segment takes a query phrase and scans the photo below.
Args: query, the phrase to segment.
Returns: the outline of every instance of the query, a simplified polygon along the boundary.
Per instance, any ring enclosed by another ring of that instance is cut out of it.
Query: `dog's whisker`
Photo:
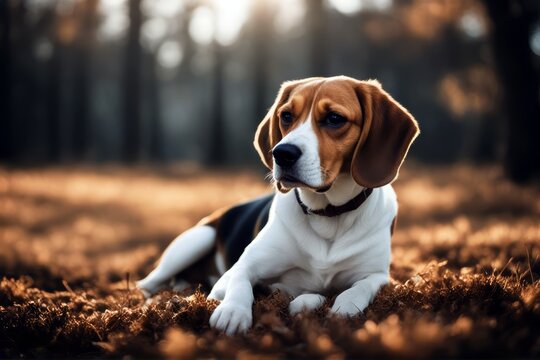
[[[265,180],[270,182],[273,183],[275,182],[275,180],[273,176],[273,172],[271,170],[270,173],[269,171],[265,177]]]

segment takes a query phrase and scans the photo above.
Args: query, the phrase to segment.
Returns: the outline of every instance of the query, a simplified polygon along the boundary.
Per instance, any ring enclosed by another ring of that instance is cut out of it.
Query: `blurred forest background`
[[[540,180],[540,51],[540,0],[0,0],[0,358],[182,357],[259,358],[266,354],[295,358],[540,358]],[[147,275],[170,240],[216,209],[246,200],[272,188],[255,169],[264,170],[251,144],[256,127],[272,103],[281,82],[297,78],[343,74],[361,79],[375,78],[418,119],[422,130],[395,185],[400,201],[399,224],[392,240],[392,284],[383,288],[366,312],[346,322],[326,317],[327,303],[318,311],[297,317],[289,317],[287,295],[258,293],[254,308],[254,329],[244,338],[228,338],[209,328],[208,319],[216,303],[205,301],[203,293],[163,291],[149,307],[133,282]]]
[[[255,128],[270,105],[282,81],[311,76],[347,75],[361,79],[377,78],[392,95],[415,115],[423,130],[410,156],[427,163],[449,163],[462,160],[504,163],[507,174],[516,180],[526,180],[540,175],[540,148],[537,137],[540,132],[540,1],[534,0],[207,0],[4,0],[0,1],[0,158],[3,163],[20,164],[72,163],[192,161],[212,166],[252,166],[259,162],[251,144]]]

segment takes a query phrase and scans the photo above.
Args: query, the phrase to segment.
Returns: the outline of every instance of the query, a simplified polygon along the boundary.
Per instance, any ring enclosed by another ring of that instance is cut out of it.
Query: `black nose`
[[[286,167],[291,167],[295,164],[302,154],[302,152],[297,146],[289,144],[283,144],[276,147],[272,152],[274,158],[276,163],[281,167],[288,168]]]

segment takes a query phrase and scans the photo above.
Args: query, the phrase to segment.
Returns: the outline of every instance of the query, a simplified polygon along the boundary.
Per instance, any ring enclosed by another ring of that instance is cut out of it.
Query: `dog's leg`
[[[238,332],[243,333],[252,325],[253,285],[262,279],[268,279],[278,276],[287,270],[295,266],[299,253],[288,246],[290,239],[287,231],[280,222],[274,222],[270,221],[244,251],[240,259],[223,276],[214,287],[209,298],[223,298],[222,302],[214,311],[210,319],[210,325],[231,335]]]
[[[355,315],[363,311],[371,302],[377,293],[381,286],[389,282],[389,273],[374,273],[361,280],[354,283],[352,287],[340,294],[336,299],[331,309],[331,313],[346,316],[350,316]]]
[[[157,267],[145,278],[137,282],[137,286],[143,293],[148,298],[167,285],[168,281],[172,279],[177,274],[185,269],[200,259],[210,251],[214,246],[216,235],[216,231],[212,226],[204,225],[192,228],[181,234],[167,247],[162,256]]]

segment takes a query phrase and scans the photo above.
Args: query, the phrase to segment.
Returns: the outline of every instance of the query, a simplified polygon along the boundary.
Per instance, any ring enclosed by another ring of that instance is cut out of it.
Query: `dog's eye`
[[[348,120],[344,117],[336,113],[332,112],[329,112],[323,122],[323,126],[325,126],[331,128],[339,128],[344,125],[347,121]]]
[[[288,126],[292,123],[293,119],[293,114],[287,111],[283,111],[280,116],[281,120],[281,122],[284,126]]]

